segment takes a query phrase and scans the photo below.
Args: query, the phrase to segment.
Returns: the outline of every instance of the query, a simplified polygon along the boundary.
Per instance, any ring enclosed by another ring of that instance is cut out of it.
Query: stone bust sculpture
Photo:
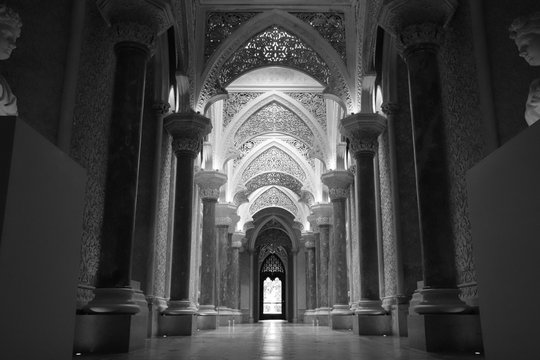
[[[521,17],[514,20],[509,29],[510,33],[510,38],[514,40],[519,51],[519,55],[525,59],[530,66],[540,66],[540,11],[530,15]],[[540,119],[540,77],[531,82],[525,110],[525,118],[529,126]]]
[[[11,55],[12,51],[16,48],[15,44],[20,35],[22,24],[20,17],[16,12],[2,4],[0,4],[0,60],[7,60]],[[16,97],[12,92],[8,84],[4,78],[0,75],[0,116],[15,116],[18,114]]]

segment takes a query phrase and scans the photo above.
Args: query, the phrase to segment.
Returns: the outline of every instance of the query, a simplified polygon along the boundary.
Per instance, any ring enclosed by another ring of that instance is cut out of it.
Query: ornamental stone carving
[[[349,171],[343,170],[336,170],[325,173],[321,176],[321,180],[324,184],[328,186],[329,190],[329,196],[332,201],[336,200],[345,199],[349,196],[349,186],[354,181],[354,177]]]
[[[341,134],[348,138],[350,142],[350,146],[352,151],[355,156],[362,152],[376,153],[378,146],[378,136],[384,131],[386,124],[386,119],[381,115],[374,113],[359,113],[357,114],[353,114],[344,118],[340,121],[340,130]]]
[[[220,172],[211,170],[209,171],[201,170],[194,175],[194,181],[199,187],[199,196],[203,199],[209,199],[218,200],[220,193],[220,187],[227,182],[227,175]]]
[[[319,203],[311,206],[312,215],[308,217],[311,223],[317,226],[326,225],[332,225],[332,220],[333,208],[332,204],[326,203]]]
[[[152,51],[155,47],[155,33],[151,27],[137,23],[131,22],[124,22],[122,23],[114,24],[112,28],[113,42],[117,43],[126,42],[134,42],[142,44]]]
[[[391,0],[386,2],[382,7],[379,16],[379,25],[391,34],[397,36],[406,28],[412,25],[416,25],[428,23],[443,27],[448,23],[458,5],[458,0]],[[416,37],[416,35],[406,35],[409,37]]]
[[[223,107],[223,128],[227,127],[237,114],[243,109],[246,104],[260,96],[264,94],[263,92],[231,92],[227,98],[224,102]]]
[[[263,172],[274,171],[288,174],[301,181],[305,181],[307,177],[299,164],[288,154],[282,150],[276,147],[272,147],[265,151],[250,163],[243,173],[241,178],[243,182],[247,182],[247,181]]]
[[[292,214],[296,216],[298,212],[298,209],[294,202],[281,190],[275,187],[271,187],[271,188],[267,190],[258,197],[255,200],[249,209],[250,215],[252,215],[265,208],[272,207],[280,207],[287,210]]]
[[[124,23],[135,23],[151,28],[153,35],[159,35],[165,31],[174,24],[174,18],[170,1],[168,0],[96,0],[96,4],[102,16],[109,25]]]
[[[409,49],[428,44],[438,46],[441,44],[444,36],[444,32],[441,26],[433,23],[423,23],[410,25],[400,31],[397,37],[397,48],[398,52],[403,53]]]
[[[0,60],[6,60],[10,58],[12,51],[16,48],[15,43],[21,34],[22,22],[18,13],[2,4],[0,7],[0,25],[2,29],[0,33]],[[0,116],[17,116],[18,114],[17,99],[4,77],[0,75]]]
[[[237,206],[233,204],[229,203],[219,203],[216,205],[215,222],[216,226],[229,226],[229,232],[233,233],[237,223],[240,219],[240,216],[237,215]]]
[[[195,157],[200,151],[202,147],[203,137],[210,133],[212,127],[210,119],[207,118],[195,112],[189,112],[185,113],[173,113],[164,118],[164,127],[169,134],[173,137],[172,147],[175,154],[178,156],[182,154],[186,154]]]

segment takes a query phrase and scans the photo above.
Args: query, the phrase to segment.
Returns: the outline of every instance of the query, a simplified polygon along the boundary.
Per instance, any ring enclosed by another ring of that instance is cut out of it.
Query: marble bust
[[[3,4],[0,4],[0,60],[7,60],[11,55],[12,51],[16,48],[15,44],[21,33],[22,22],[18,14],[14,11]],[[0,116],[15,116],[18,114],[17,105],[17,100],[4,77],[0,76]]]
[[[530,66],[540,66],[540,11],[530,15],[521,17],[514,20],[509,29],[510,33],[510,38],[514,40],[520,56],[524,58]],[[540,78],[531,81],[528,98],[527,99],[525,113],[525,119],[529,126],[540,119]]]

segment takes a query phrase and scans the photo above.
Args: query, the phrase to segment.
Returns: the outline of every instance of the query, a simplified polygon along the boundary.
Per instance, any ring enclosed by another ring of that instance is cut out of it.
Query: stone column
[[[171,7],[158,0],[153,2],[142,0],[134,1],[129,7],[119,1],[103,1],[96,1],[100,11],[106,21],[112,25],[111,35],[115,40],[114,52],[116,59],[114,78],[112,108],[108,146],[107,175],[105,189],[104,214],[99,268],[96,282],[95,297],[87,306],[88,311],[96,313],[116,313],[133,314],[139,312],[140,308],[137,302],[146,307],[146,301],[135,300],[134,290],[131,285],[131,264],[135,222],[143,106],[147,62],[154,47],[154,38],[172,25]],[[146,13],[145,17],[139,17],[141,11]],[[136,298],[145,298],[139,293]]]
[[[332,329],[352,329],[352,313],[349,306],[348,292],[346,244],[346,228],[345,224],[346,216],[346,202],[349,192],[349,187],[355,177],[348,171],[336,170],[325,173],[321,177],[322,182],[329,187],[329,194],[333,207],[333,231],[334,235],[333,248],[333,258],[334,262],[333,277],[333,305],[331,313]]]
[[[379,279],[378,241],[377,230],[378,229],[375,184],[376,179],[375,158],[378,148],[378,136],[385,130],[386,119],[378,114],[360,113],[348,116],[342,119],[340,125],[340,132],[349,139],[351,150],[356,161],[356,187],[358,204],[360,267],[360,298],[355,314],[384,314],[385,310],[381,307],[382,303],[380,298]]]
[[[306,252],[306,310],[304,314],[304,323],[312,323],[315,321],[314,314],[315,316],[316,300],[316,269],[315,246],[315,241],[313,233],[308,233],[303,236],[304,244]]]
[[[443,26],[451,17],[457,5],[457,1],[396,0],[383,7],[380,18],[381,26],[396,37],[398,49],[406,63],[408,68],[410,100],[414,145],[414,152],[421,235],[423,275],[423,289],[419,290],[423,299],[412,309],[419,314],[436,313],[459,313],[468,310],[467,306],[458,297],[454,246],[451,221],[449,177],[447,158],[447,141],[442,110],[441,87],[437,55],[444,33]]]
[[[240,217],[236,214],[237,207],[233,204],[227,203],[217,204],[216,213],[217,241],[218,252],[217,267],[217,284],[219,325],[229,325],[229,321],[233,321],[233,313],[231,307],[231,301],[232,291],[231,287],[232,281],[231,260],[232,256],[231,239],[228,234],[233,232],[235,226]]]
[[[215,215],[216,204],[220,193],[220,187],[228,181],[226,175],[217,171],[207,171],[201,170],[195,174],[194,179],[195,183],[199,186],[199,195],[203,202],[202,235],[201,281],[199,305],[199,314],[202,317],[198,319],[199,329],[217,329],[216,294],[215,287],[216,279],[215,275],[216,271],[217,247],[216,240]]]
[[[194,160],[200,151],[203,139],[211,130],[211,120],[194,112],[186,113],[175,113],[166,117],[164,121],[165,128],[173,138],[172,147],[177,160],[174,211],[170,299],[168,303],[168,308],[164,311],[164,315],[171,315],[162,320],[162,333],[173,335],[191,335],[195,328],[194,315],[197,309],[190,298],[191,233],[193,206]]]
[[[322,325],[327,326],[329,323],[329,314],[331,309],[329,303],[329,289],[328,285],[329,275],[329,268],[330,250],[329,246],[330,238],[330,232],[332,221],[332,215],[333,209],[331,204],[326,203],[313,205],[311,209],[319,230],[319,256],[318,261],[319,265],[318,269],[320,270],[317,275],[318,287],[316,316],[318,325]]]
[[[230,272],[231,273],[229,289],[230,289],[230,306],[232,313],[234,323],[242,323],[242,315],[240,309],[240,262],[239,253],[242,248],[242,239],[244,239],[245,235],[244,233],[234,233],[232,237],[231,247],[231,251]]]

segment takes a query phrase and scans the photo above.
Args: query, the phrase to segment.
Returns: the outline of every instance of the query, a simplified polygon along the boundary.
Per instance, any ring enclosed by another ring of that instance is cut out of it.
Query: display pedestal
[[[409,346],[421,350],[431,352],[483,352],[482,339],[480,324],[480,319],[478,314],[434,314],[430,315],[408,315],[408,332]]]
[[[72,358],[76,305],[77,284],[78,280],[86,174],[84,169],[23,121],[13,117],[0,117],[0,290],[0,357],[7,359],[45,359],[66,360]]]
[[[471,169],[467,174],[469,201],[469,210],[472,228],[473,252],[478,281],[479,299],[484,345],[486,358],[493,360],[513,359],[518,360],[530,359],[532,354],[538,354],[539,331],[537,319],[540,319],[540,290],[538,286],[540,244],[540,121],[538,121],[491,154]]]

